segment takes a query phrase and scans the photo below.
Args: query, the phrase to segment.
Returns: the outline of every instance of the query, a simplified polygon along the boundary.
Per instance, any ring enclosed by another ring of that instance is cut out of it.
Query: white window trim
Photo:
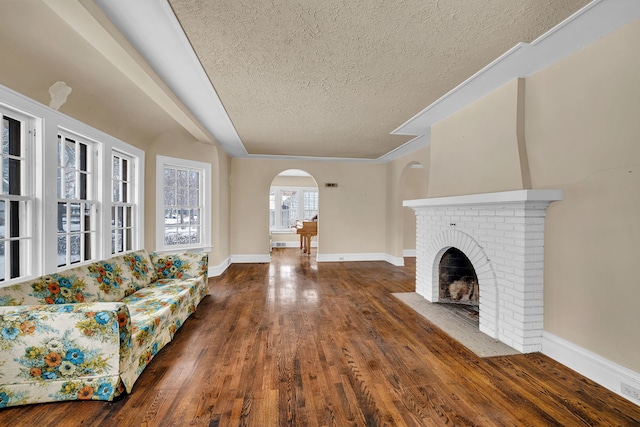
[[[156,252],[171,253],[186,251],[198,251],[211,252],[212,248],[211,239],[212,228],[211,223],[212,176],[210,163],[196,161],[172,157],[157,155],[156,162]],[[201,222],[201,227],[202,239],[201,243],[193,245],[175,245],[167,246],[163,243],[165,238],[164,219],[164,166],[172,166],[182,168],[198,169],[203,171],[202,185],[203,205],[203,210]]]
[[[303,191],[312,191],[319,192],[318,188],[314,186],[271,186],[270,191],[297,191],[298,197],[298,209],[302,212],[304,211],[303,196]],[[273,227],[269,224],[270,228],[270,232],[276,234],[295,234],[296,232],[290,228],[285,228]],[[278,224],[278,216],[276,213],[276,224]],[[300,218],[301,222],[304,219]]]
[[[68,200],[65,195],[58,195],[57,202],[64,202],[69,204],[76,203],[83,203],[91,206],[92,215],[91,219],[96,222],[96,226],[95,231],[87,231],[91,237],[91,258],[79,262],[67,262],[58,268],[63,269],[72,267],[96,260],[96,256],[100,256],[99,246],[100,238],[100,229],[97,225],[101,224],[101,215],[103,220],[105,218],[100,213],[97,188],[99,184],[99,176],[106,176],[103,174],[97,175],[100,168],[98,160],[97,149],[99,142],[81,136],[74,132],[59,127],[58,134],[63,140],[67,138],[76,142],[76,151],[81,143],[87,145],[87,176],[88,184],[86,190],[86,199],[80,199],[78,195]],[[80,233],[81,241],[84,237],[84,231]],[[69,247],[67,247],[67,256],[69,256]],[[68,232],[62,234],[77,234]],[[59,229],[57,235],[60,236]],[[55,166],[58,167],[58,161]],[[81,259],[84,256],[80,254]],[[65,260],[70,261],[70,259]]]
[[[38,269],[40,264],[39,260],[34,259],[33,255],[38,244],[36,225],[34,219],[36,217],[39,207],[33,176],[29,173],[24,173],[22,185],[26,193],[19,196],[9,196],[8,199],[21,200],[25,201],[31,206],[27,210],[27,217],[22,219],[20,227],[24,233],[23,237],[27,242],[20,252],[20,263],[25,275],[12,279],[10,278],[9,263],[5,263],[5,277],[2,283],[3,286],[24,280],[24,278],[32,276],[32,272]],[[35,137],[37,129],[41,128],[41,120],[12,106],[0,102],[0,115],[6,115],[23,123],[21,127],[21,142],[23,145],[25,159],[23,165],[30,170],[34,168],[36,163],[36,149],[37,141]],[[10,230],[5,229],[7,237]],[[6,213],[9,209],[5,207]]]
[[[132,154],[126,152],[119,148],[113,147],[109,154],[109,174],[110,180],[108,192],[106,197],[109,202],[109,205],[105,212],[109,219],[105,221],[109,232],[108,244],[105,250],[112,256],[120,255],[130,251],[119,252],[113,253],[111,245],[111,234],[112,230],[111,221],[111,209],[119,204],[114,201],[112,196],[113,190],[113,176],[112,167],[113,156],[119,156],[126,159],[129,164],[129,174],[130,178],[129,185],[134,188],[129,194],[132,207],[132,216],[133,220],[131,226],[133,230],[132,235],[132,250],[136,250],[144,246],[144,241],[142,240],[143,234],[136,233],[136,229],[144,227],[143,212],[144,212],[143,203],[140,203],[144,184],[143,178],[139,176],[137,171],[140,167],[140,159]]]

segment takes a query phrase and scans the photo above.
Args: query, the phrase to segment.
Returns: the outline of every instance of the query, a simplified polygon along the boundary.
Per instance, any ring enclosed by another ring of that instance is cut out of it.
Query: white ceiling
[[[339,160],[387,161],[429,143],[429,127],[450,113],[516,77],[524,77],[587,44],[640,14],[637,0],[518,0],[454,0],[440,1],[408,0],[383,2],[371,0],[297,0],[215,0],[93,0],[212,136],[234,157],[317,158]]]

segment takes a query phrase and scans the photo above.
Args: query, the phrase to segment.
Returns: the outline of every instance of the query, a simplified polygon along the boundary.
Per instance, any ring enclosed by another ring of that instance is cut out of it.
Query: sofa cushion
[[[164,254],[152,253],[150,256],[156,273],[157,279],[178,279],[202,276],[207,277],[208,263],[208,255],[200,253]]]
[[[123,255],[121,257],[125,265],[123,268],[124,276],[130,281],[131,285],[130,287],[134,292],[149,285],[151,283],[157,278],[149,255],[146,250],[141,250]]]
[[[90,277],[95,280],[94,286],[97,285],[96,292],[100,301],[119,301],[141,288],[149,285],[155,278],[149,255],[144,249],[134,252],[117,256],[104,261],[99,261],[88,265],[86,268]],[[85,267],[78,267],[81,269]]]
[[[131,287],[130,281],[124,276],[124,264],[121,257],[116,257],[104,261],[100,261],[75,269],[79,274],[86,273],[84,280],[89,284],[90,289],[96,292],[98,301],[103,301],[108,302],[119,301],[127,295],[135,292]]]

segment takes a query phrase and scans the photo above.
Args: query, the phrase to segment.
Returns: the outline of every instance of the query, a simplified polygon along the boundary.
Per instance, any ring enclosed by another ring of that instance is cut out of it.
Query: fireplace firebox
[[[443,255],[439,264],[439,302],[443,302],[475,306],[479,306],[479,292],[478,279],[472,264],[465,254],[461,251],[455,248],[449,248]]]

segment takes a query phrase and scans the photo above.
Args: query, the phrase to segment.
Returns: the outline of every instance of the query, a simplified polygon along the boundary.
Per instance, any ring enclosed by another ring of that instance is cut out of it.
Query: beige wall
[[[411,197],[423,198],[427,196],[426,190],[428,186],[429,176],[429,169],[431,162],[431,146],[427,146],[404,156],[387,164],[387,215],[386,238],[387,254],[401,259],[403,249],[414,249],[405,246],[404,241],[405,233],[410,234],[411,230],[405,231],[405,215],[408,215],[402,205],[402,201],[407,199],[406,191],[413,191]],[[407,179],[408,175],[412,174],[410,166],[415,164],[423,165],[423,169],[415,175],[423,175],[419,178]],[[409,224],[413,223],[413,237],[409,237],[409,245],[415,245],[415,213],[413,218],[408,218]],[[415,190],[406,190],[408,179],[410,188],[415,185]]]
[[[230,253],[230,186],[229,181],[231,170],[231,159],[226,152],[219,147],[215,147],[217,163],[212,163],[212,185],[213,189],[212,200],[212,240],[213,246],[209,261],[210,266],[223,264],[228,261]]]
[[[640,56],[637,49],[640,36],[640,19],[630,24],[568,58],[536,74],[526,81],[526,137],[533,185],[537,188],[561,188],[566,200],[551,205],[548,214],[546,235],[545,290],[545,329],[574,343],[634,370],[640,372],[640,341],[638,337],[640,289],[638,275],[633,266],[638,262],[640,234]]]
[[[423,165],[415,165],[421,168],[408,167],[405,172],[404,188],[399,189],[403,192],[403,200],[422,199],[427,197],[427,168]],[[403,207],[403,227],[402,231],[403,245],[403,250],[416,250],[416,222],[415,211],[408,207]]]
[[[515,80],[455,114],[434,125],[431,130],[431,164],[429,170],[429,197],[435,197],[523,189],[523,184],[520,163],[520,153],[518,143],[518,103],[522,88],[520,80]]]
[[[411,229],[405,230],[405,216],[409,215],[402,206],[403,200],[407,200],[408,195],[404,194],[406,190],[408,175],[412,173],[411,165],[418,164],[425,168],[415,175],[423,175],[419,178],[411,179],[408,188],[416,185],[415,192],[412,192],[411,198],[423,198],[427,196],[431,150],[431,146],[426,146],[387,164],[387,208],[386,235],[386,253],[399,259],[403,256],[403,249],[413,249],[406,246],[404,240],[405,233],[411,233]],[[413,221],[413,234],[415,234],[415,213],[413,218],[407,218],[410,225]],[[415,244],[415,236],[409,238],[408,245]]]
[[[362,163],[245,159],[234,158],[231,162],[231,255],[264,255],[269,253],[269,225],[268,196],[271,183],[276,175],[287,169],[301,169],[313,176],[319,187],[319,243],[318,254],[342,254],[385,253],[385,237],[384,233],[386,212],[385,165]],[[338,183],[338,188],[327,188],[323,185],[328,182]]]

